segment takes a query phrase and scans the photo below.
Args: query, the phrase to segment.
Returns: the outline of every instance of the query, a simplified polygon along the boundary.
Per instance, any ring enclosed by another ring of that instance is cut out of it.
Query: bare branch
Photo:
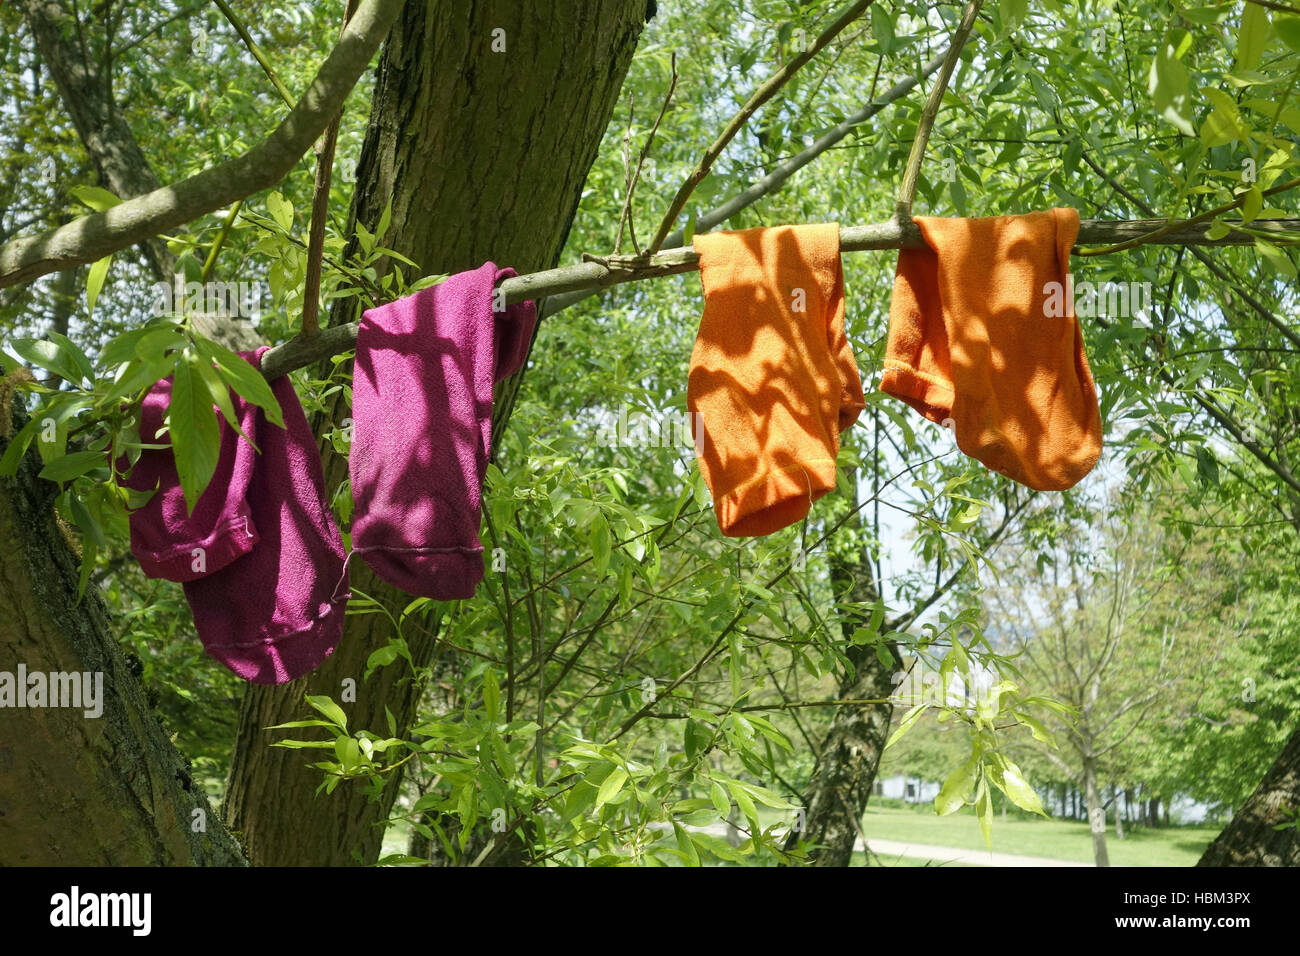
[[[970,0],[965,10],[941,69],[924,108],[910,150],[895,211],[895,218],[902,222],[910,221],[912,205],[919,179],[920,168],[931,131],[949,81],[984,0]]]
[[[698,255],[691,249],[678,248],[651,256],[644,265],[613,269],[594,261],[508,278],[502,285],[507,305],[564,293],[598,290],[620,284],[698,270]],[[323,358],[349,350],[355,343],[357,324],[347,324],[324,330],[308,343],[297,337],[265,353],[261,368],[268,380]],[[904,224],[891,220],[870,225],[841,227],[841,251],[850,252],[920,247],[924,243],[918,227],[912,221]],[[1145,234],[1167,221],[1161,220],[1108,221],[1086,219],[1080,223],[1079,243],[1109,242],[1120,236]],[[1166,244],[1239,245],[1253,243],[1253,237],[1233,232],[1218,240],[1208,240],[1205,235],[1210,226],[1204,223],[1166,234],[1156,241]],[[1250,224],[1252,229],[1281,234],[1300,230],[1300,219],[1258,220]]]
[[[743,128],[755,111],[775,95],[793,75],[870,6],[872,0],[856,0],[817,39],[810,48],[792,59],[760,86],[707,149],[697,166],[677,192],[647,252],[652,255],[660,250],[694,189],[708,175],[713,163],[738,132]]]

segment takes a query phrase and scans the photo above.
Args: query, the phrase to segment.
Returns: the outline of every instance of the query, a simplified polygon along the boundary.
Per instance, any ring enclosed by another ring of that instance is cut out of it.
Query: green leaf
[[[595,804],[595,808],[598,810],[616,796],[621,790],[628,777],[627,771],[617,765],[613,770],[602,782],[598,790]]]
[[[731,802],[724,788],[715,780],[711,785],[710,797],[715,807],[723,818],[727,817],[731,810]]]
[[[687,865],[698,867],[700,863],[700,859],[688,833],[676,820],[672,821],[678,848]]]
[[[350,772],[358,768],[361,763],[361,758],[359,745],[356,739],[346,736],[341,736],[335,739],[335,753],[345,772]]]
[[[931,705],[927,703],[920,703],[909,710],[900,723],[898,727],[890,737],[885,746],[886,751],[915,724]]]
[[[340,727],[346,730],[347,726],[347,717],[344,711],[329,696],[321,695],[306,695],[305,700],[311,707]]]
[[[266,203],[268,211],[272,218],[281,229],[288,233],[293,227],[293,206],[277,191],[273,191],[268,195]]]
[[[44,466],[39,474],[41,478],[58,482],[64,482],[80,476],[97,467],[108,467],[107,455],[102,451],[78,451],[54,459]]]
[[[1202,125],[1200,137],[1206,147],[1213,147],[1236,141],[1247,142],[1250,138],[1249,130],[1242,120],[1236,102],[1224,91],[1210,88],[1204,90],[1205,97],[1214,104],[1214,108]]]
[[[188,351],[182,354],[174,369],[172,392],[168,415],[170,439],[178,475],[188,510],[192,511],[215,471],[220,451],[220,431],[209,393],[196,366],[197,356]]]
[[[81,498],[70,488],[66,493],[68,507],[76,525],[98,550],[107,550],[108,544],[103,529]]]
[[[946,779],[934,801],[937,813],[941,816],[949,815],[964,806],[974,785],[978,759],[973,757],[969,762],[953,771]]]
[[[1028,10],[1028,0],[1002,0],[999,5],[999,11],[1003,20],[1004,30],[1009,31],[1023,22]]]
[[[112,261],[112,254],[92,263],[88,273],[86,289],[88,314],[93,315],[94,307],[105,280]]]
[[[32,441],[41,429],[40,417],[34,415],[9,442],[4,454],[0,458],[0,475],[11,476],[15,474]]]
[[[216,368],[208,360],[195,363],[195,368],[207,388],[214,405],[220,410],[224,419],[241,437],[256,449],[254,443],[244,432],[234,408],[230,393],[230,388],[220,376]]]
[[[335,743],[331,741],[307,741],[287,739],[273,742],[271,746],[297,750],[302,749],[324,749],[333,750],[335,747]]]
[[[483,696],[489,722],[495,723],[498,715],[500,699],[500,688],[494,671],[489,668],[484,675]]]
[[[59,346],[65,355],[71,358],[82,379],[87,382],[94,382],[94,371],[93,364],[81,348],[64,335],[52,330],[49,334],[49,339]]]
[[[306,727],[328,727],[332,728],[336,725],[328,721],[313,719],[307,720],[292,721],[264,728],[268,730],[287,729],[296,729]]]
[[[1003,759],[1001,773],[1001,784],[1002,788],[1009,798],[1019,807],[1028,811],[1047,817],[1040,800],[1034,789],[1027,784],[1018,766],[1008,760]]]
[[[72,187],[70,193],[73,197],[86,206],[97,212],[102,212],[119,204],[123,201],[108,190],[95,186],[80,185]]]
[[[1300,16],[1279,13],[1275,13],[1273,17],[1273,25],[1284,44],[1294,51],[1300,52]]]
[[[1241,207],[1243,222],[1250,222],[1258,216],[1263,206],[1263,199],[1261,191],[1258,185],[1253,185],[1245,194]]]
[[[1186,135],[1191,136],[1196,135],[1190,121],[1190,109],[1188,101],[1188,87],[1186,71],[1177,56],[1173,43],[1165,42],[1152,60],[1148,75],[1148,93],[1152,98],[1156,110],[1164,119]]]
[[[992,823],[993,809],[990,789],[985,785],[981,785],[980,794],[976,803],[976,809],[982,835],[988,849],[992,851]]]
[[[683,230],[683,241],[682,245],[689,248],[691,246],[697,223],[698,211],[693,207],[690,212],[686,223]]]
[[[78,359],[58,342],[28,338],[19,338],[11,341],[10,345],[14,352],[26,361],[41,369],[52,373],[76,385],[83,384],[81,367]]]
[[[595,569],[598,574],[603,575],[608,568],[612,549],[612,544],[610,528],[603,514],[598,514],[593,521],[590,539]]]
[[[1237,37],[1236,62],[1240,69],[1251,70],[1258,64],[1267,43],[1270,28],[1267,11],[1263,7],[1251,2],[1245,2],[1241,22]]]
[[[895,34],[892,13],[879,4],[872,6],[871,15],[871,25],[873,36],[880,48],[882,54],[888,54],[894,42]]]
[[[753,800],[743,785],[738,781],[728,782],[727,788],[736,804],[749,822],[752,836],[757,836],[761,831],[756,808]]]
[[[737,781],[737,785],[741,787],[758,802],[771,808],[786,810],[796,810],[800,808],[783,798],[770,789],[754,784]]]
[[[100,352],[98,357],[101,365],[106,369],[120,365],[137,357],[136,346],[144,336],[157,330],[155,326],[147,326],[139,328],[131,329],[116,336],[108,342]]]
[[[1280,274],[1289,279],[1297,279],[1297,270],[1295,265],[1287,254],[1279,247],[1268,241],[1257,237],[1255,241],[1255,248],[1269,265]]]
[[[215,342],[196,335],[193,341],[200,354],[215,363],[224,381],[244,399],[262,408],[268,421],[280,427],[284,427],[282,412],[279,403],[266,379],[262,377],[261,373],[240,355]]]
[[[1053,747],[1057,746],[1054,736],[1048,730],[1037,718],[1022,712],[1016,712],[1016,716],[1020,722],[1029,728],[1032,736],[1037,740]]]

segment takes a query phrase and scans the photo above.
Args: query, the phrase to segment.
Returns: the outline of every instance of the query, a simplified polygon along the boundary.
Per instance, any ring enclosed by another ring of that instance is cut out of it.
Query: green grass
[[[863,829],[868,838],[979,850],[987,849],[973,811],[969,810],[942,817],[935,815],[932,807],[926,805],[916,809],[869,809],[863,820]],[[1005,823],[995,814],[992,835],[994,852],[1084,862],[1093,862],[1090,832],[1087,823],[1059,820],[1008,818]],[[1107,836],[1110,864],[1116,866],[1192,866],[1220,830],[1218,826],[1191,826],[1127,831],[1123,841],[1114,838],[1113,824]],[[924,862],[906,859],[898,865],[920,865]]]

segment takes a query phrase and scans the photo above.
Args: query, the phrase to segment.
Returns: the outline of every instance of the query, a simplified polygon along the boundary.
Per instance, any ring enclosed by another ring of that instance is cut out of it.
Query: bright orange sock
[[[1062,298],[1080,217],[1074,209],[1056,208],[1024,215],[969,219],[915,217],[928,247],[901,250],[897,263],[882,390],[908,403],[933,422],[950,421],[959,450],[1012,479],[1037,490],[1061,490],[1072,486],[1091,470],[1101,453],[1102,433],[1097,397],[1079,326],[1072,309],[1050,310],[1048,283],[1059,283]]]
[[[724,535],[735,537],[766,535],[805,518],[813,502],[835,487],[839,433],[854,423],[864,406],[860,375],[844,329],[844,297],[837,223],[752,229],[694,236],[705,303],[689,371],[688,406],[700,431],[698,446],[700,470],[712,494],[719,527]]]

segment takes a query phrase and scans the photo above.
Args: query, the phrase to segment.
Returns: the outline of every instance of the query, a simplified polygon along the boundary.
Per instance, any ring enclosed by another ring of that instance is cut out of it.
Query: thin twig
[[[695,169],[678,190],[647,252],[651,256],[660,250],[695,187],[706,178],[714,162],[729,143],[746,124],[756,110],[774,96],[796,72],[869,7],[873,0],[856,0],[838,19],[819,36],[811,48],[793,59],[774,74],[758,88],[705,152]]]
[[[1248,190],[1235,199],[1186,220],[1171,220],[1156,230],[1120,243],[1097,249],[1078,252],[1082,256],[1099,256],[1127,250],[1148,243],[1157,241],[1171,233],[1212,220],[1224,213],[1239,208],[1249,194]],[[1265,197],[1295,188],[1300,185],[1300,178],[1296,178],[1263,191],[1260,196]]]
[[[301,334],[304,339],[314,338],[319,332],[320,287],[322,268],[322,257],[334,157],[342,112],[341,108],[328,125],[323,135],[316,145],[316,164],[305,279]],[[341,32],[345,30],[355,11],[357,0],[347,0]]]
[[[984,0],[970,0],[966,8],[922,113],[910,150],[895,211],[895,218],[900,222],[910,222],[912,206],[919,179],[920,168],[931,131],[956,63],[973,27],[974,22]]]
[[[259,46],[253,39],[246,27],[225,0],[214,0],[214,2],[234,29],[256,61],[261,67],[283,101],[292,109],[295,104],[295,99],[280,79]]]
[[[641,150],[635,167],[630,174],[626,194],[624,207],[621,214],[614,252],[620,251],[624,221],[628,222],[630,237],[634,248],[639,255],[632,215],[632,202],[641,171],[648,157],[657,132],[668,109],[678,81],[678,73],[676,67],[676,55],[674,51],[671,55],[671,78],[669,88],[660,111]]]
[[[221,249],[225,242],[242,207],[242,199],[233,204],[217,235],[214,240],[208,255],[201,270],[200,282],[206,284],[210,277]]]
[[[635,100],[634,93],[629,93],[629,111],[627,125],[622,143],[625,174],[625,179],[624,183],[625,195],[624,203],[620,213],[614,245],[614,254],[621,252],[623,234],[631,204],[633,174],[631,158],[631,136],[634,119],[634,108]],[[634,234],[632,238],[634,248],[639,252]]]
[[[861,108],[821,136],[810,146],[783,162],[766,175],[720,205],[699,216],[696,222],[696,231],[703,233],[708,231],[781,188],[792,175],[835,146],[848,136],[850,132],[873,117],[887,106],[907,95],[918,83],[939,69],[946,54],[946,49],[926,63],[917,74],[905,77],[882,94],[879,99],[873,97]],[[599,287],[549,296],[543,305],[543,314],[548,318],[598,293]],[[680,248],[684,243],[684,231],[676,230],[668,236],[660,250]]]

